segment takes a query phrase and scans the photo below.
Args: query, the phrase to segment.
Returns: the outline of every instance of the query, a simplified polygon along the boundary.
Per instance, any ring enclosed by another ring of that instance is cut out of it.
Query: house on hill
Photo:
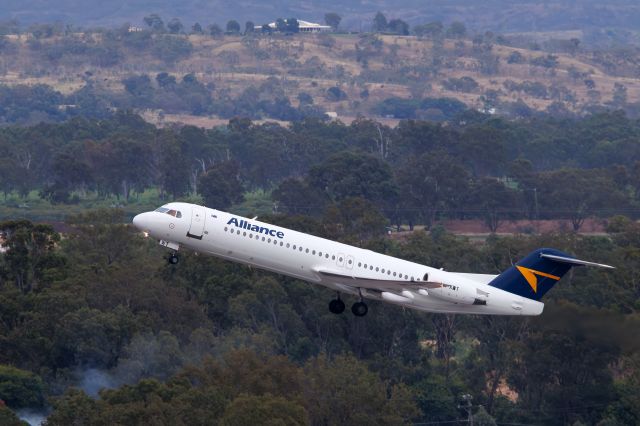
[[[328,32],[332,30],[331,26],[319,24],[301,20],[297,20],[298,24],[298,28],[300,33],[313,33]],[[273,22],[266,25],[275,32],[277,30],[277,26],[276,22]],[[262,25],[254,27],[255,31],[261,31],[265,26]],[[287,18],[283,20],[287,23]]]

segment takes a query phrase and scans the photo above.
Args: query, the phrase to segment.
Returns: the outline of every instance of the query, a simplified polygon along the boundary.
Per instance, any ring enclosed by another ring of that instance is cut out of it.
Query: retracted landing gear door
[[[204,208],[197,206],[193,206],[192,209],[191,222],[189,230],[186,236],[193,238],[201,240],[203,236],[205,221],[205,213]]]

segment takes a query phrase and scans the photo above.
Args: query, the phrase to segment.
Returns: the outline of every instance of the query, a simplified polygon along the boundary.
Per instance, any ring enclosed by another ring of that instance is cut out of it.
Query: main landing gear
[[[329,304],[329,308],[330,312],[335,314],[339,314],[343,313],[345,309],[345,305],[343,301],[338,297],[338,298],[331,300]]]
[[[179,257],[176,252],[172,252],[167,258],[167,262],[172,265],[175,265],[179,263]]]
[[[362,317],[366,315],[368,311],[368,307],[367,304],[362,301],[361,301],[353,303],[352,308],[351,307],[352,312],[355,316]]]
[[[329,304],[329,308],[330,312],[336,314],[342,314],[345,310],[345,304],[338,295],[336,299],[331,300]],[[368,311],[368,305],[361,300],[353,304],[351,309],[352,313],[356,316],[361,317],[366,315]]]

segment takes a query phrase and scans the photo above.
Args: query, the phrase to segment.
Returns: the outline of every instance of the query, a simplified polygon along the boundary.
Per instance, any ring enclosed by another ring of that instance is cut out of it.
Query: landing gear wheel
[[[179,260],[179,258],[177,254],[176,253],[172,253],[167,259],[168,263],[172,265],[174,265],[178,264]]]
[[[352,309],[352,313],[356,316],[361,317],[366,315],[368,311],[368,306],[363,302],[355,302],[352,306],[351,311]]]
[[[345,308],[345,306],[344,302],[340,299],[332,299],[329,304],[329,308],[330,312],[336,314],[340,314],[344,312]]]

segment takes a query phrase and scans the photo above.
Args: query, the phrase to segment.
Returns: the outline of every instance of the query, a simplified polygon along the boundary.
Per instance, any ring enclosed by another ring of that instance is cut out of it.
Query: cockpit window
[[[160,207],[155,210],[155,212],[165,213],[168,214],[177,218],[181,218],[182,216],[181,212],[173,209],[171,209],[164,207]]]

